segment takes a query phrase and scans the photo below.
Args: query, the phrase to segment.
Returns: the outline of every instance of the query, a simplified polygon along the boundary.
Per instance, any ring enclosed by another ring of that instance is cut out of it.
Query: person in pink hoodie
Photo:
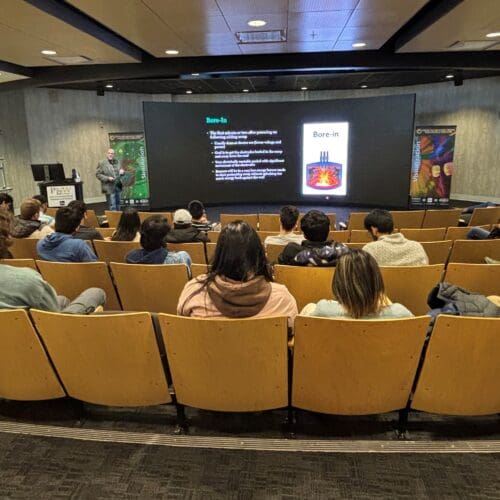
[[[191,280],[185,285],[178,302],[177,311],[178,315],[204,318],[242,318],[272,316],[287,316],[289,327],[293,326],[294,317],[298,314],[296,301],[285,286],[274,282],[270,266],[266,258],[263,246],[255,230],[248,224],[242,221],[234,221],[223,228],[217,243],[210,272]]]

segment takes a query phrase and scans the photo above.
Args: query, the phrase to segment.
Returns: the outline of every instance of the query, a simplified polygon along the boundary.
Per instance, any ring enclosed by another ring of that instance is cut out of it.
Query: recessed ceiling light
[[[191,90],[186,90],[186,94],[191,94],[194,92]]]
[[[304,86],[302,87],[301,88],[302,91],[308,90],[309,89],[305,86]]]
[[[491,38],[500,37],[500,32],[493,32],[486,34],[486,37]]]
[[[251,20],[247,22],[248,25],[252,27],[262,27],[266,25],[267,23],[266,21],[258,19],[254,19],[256,20]]]
[[[57,52],[53,50],[51,50],[45,49],[47,50],[43,50],[40,52],[44,55],[57,55]]]
[[[195,76],[199,76],[199,73],[193,73],[190,75]]]
[[[168,55],[175,55],[179,54],[179,51],[175,49],[169,49],[164,52]]]
[[[106,83],[105,88],[111,89],[113,88],[113,84],[107,84]]]
[[[364,42],[355,42],[357,43],[353,43],[352,46],[354,48],[361,48],[366,46],[367,44]]]
[[[249,89],[243,89],[242,92],[246,92],[245,93],[249,92]]]
[[[450,79],[454,78],[454,75],[453,74],[449,74],[445,76],[445,78]]]
[[[369,87],[368,86],[367,84],[364,84],[360,85],[360,89],[361,88],[365,89]]]

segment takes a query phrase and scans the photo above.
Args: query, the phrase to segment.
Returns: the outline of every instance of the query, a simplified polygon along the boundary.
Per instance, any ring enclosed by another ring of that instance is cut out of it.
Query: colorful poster
[[[147,163],[145,151],[145,141],[143,132],[135,133],[110,133],[109,136],[110,147],[115,150],[115,158],[121,162],[121,165],[125,172],[121,178],[123,188],[122,193],[122,207],[131,206],[141,209],[150,209],[150,195]]]
[[[410,192],[411,207],[448,207],[453,169],[453,162],[456,131],[456,126],[417,126],[415,130],[414,145]]]

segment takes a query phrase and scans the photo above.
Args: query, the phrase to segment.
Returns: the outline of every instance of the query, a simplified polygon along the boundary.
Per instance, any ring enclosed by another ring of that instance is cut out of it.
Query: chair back
[[[22,267],[20,268],[26,267],[30,268],[36,271],[38,271],[35,260],[30,258],[25,258],[27,259],[0,259],[0,264],[9,265],[9,266],[18,267]]]
[[[44,261],[38,260],[37,265],[44,279],[53,286],[58,294],[73,300],[86,289],[92,287],[97,287],[103,289],[106,295],[106,302],[104,306],[104,310],[120,311],[121,307],[106,264],[102,262],[78,263],[65,263]]]
[[[500,392],[499,388],[500,372],[500,318],[485,318],[439,315],[435,323],[411,406],[415,409],[437,414],[458,415],[486,415],[500,413]]]
[[[84,221],[84,224],[88,227],[99,228],[100,225],[95,210],[91,209],[87,209],[86,214]]]
[[[125,257],[130,251],[141,248],[140,244],[139,242],[119,241],[114,241],[94,240],[94,245],[97,256],[100,260],[107,263],[114,262],[125,262]]]
[[[268,410],[287,406],[288,399],[287,352],[287,317],[278,317],[243,319],[201,319],[158,314],[177,401],[182,404],[207,410],[238,412]]]
[[[215,243],[217,243],[218,240],[220,235],[220,231],[207,231],[207,235],[210,242]]]
[[[221,214],[220,219],[221,227],[225,226],[229,223],[237,220],[241,220],[247,223],[256,230],[258,230],[258,214]]]
[[[206,264],[207,262],[204,243],[200,242],[184,243],[172,243],[168,242],[167,247],[168,251],[176,252],[181,251],[186,251],[190,256],[193,263],[202,264]]]
[[[448,227],[446,232],[445,239],[450,240],[467,239],[467,235],[471,228],[472,227],[467,226],[465,227]],[[490,231],[492,225],[486,224],[488,225],[476,226],[489,231]]]
[[[484,263],[484,257],[489,257],[500,261],[500,239],[491,239],[489,240],[455,240],[450,255],[449,262],[478,263]]]
[[[347,229],[350,230],[366,230],[364,226],[364,220],[366,216],[367,216],[369,212],[351,212],[349,216]]]
[[[315,303],[322,299],[333,299],[332,282],[335,270],[335,267],[317,267],[274,265],[274,275],[276,282],[280,283],[285,285],[296,300],[299,312],[306,304],[313,302]]]
[[[297,408],[329,414],[354,415],[381,413],[406,408],[429,323],[429,317],[386,320],[353,320],[299,316],[295,319],[295,340],[293,362],[292,405]]]
[[[352,249],[358,249],[360,250],[368,243],[364,242],[349,242],[344,244],[346,245],[346,246]]]
[[[192,278],[196,278],[201,275],[206,274],[209,272],[209,266],[206,264],[192,264],[191,266],[191,270]]]
[[[214,255],[217,243],[208,243],[206,244],[207,256],[207,264],[210,264]]]
[[[104,238],[111,238],[112,236],[116,230],[117,229],[113,227],[105,228],[97,227],[96,229],[103,237]]]
[[[446,209],[426,210],[425,213],[424,219],[422,224],[422,228],[437,228],[446,227],[457,226],[461,215],[461,209],[457,208],[458,209]]]
[[[364,230],[352,230],[350,231],[349,242],[356,243],[365,243],[372,242],[373,240],[372,236],[370,234],[367,230],[363,229]]]
[[[441,241],[434,241],[420,242],[426,252],[429,259],[429,264],[446,264],[453,244],[453,240],[445,240]]]
[[[41,240],[34,238],[12,238],[12,245],[8,248],[12,254],[13,258],[18,259],[37,259],[38,257],[36,247],[37,243]]]
[[[336,230],[332,231],[329,231],[328,240],[334,241],[336,242],[347,243],[349,239],[350,234],[349,231],[345,230]]]
[[[469,226],[477,226],[489,224],[496,224],[500,218],[500,206],[495,207],[483,208],[475,208],[471,217],[469,221]]]
[[[400,229],[400,231],[407,239],[420,242],[425,241],[436,241],[443,240],[446,232],[447,227],[441,227],[439,228],[428,228],[424,229],[404,228]]]
[[[146,312],[80,316],[32,310],[33,319],[51,358],[69,396],[89,403],[112,406],[142,406],[163,404],[171,401],[150,314]]]
[[[264,231],[274,233],[280,232],[280,214],[258,214],[259,227],[259,231]]]
[[[118,227],[118,224],[121,217],[122,213],[121,211],[115,211],[105,210],[105,216],[108,222],[108,226],[114,228]]]
[[[278,257],[283,251],[286,245],[270,244],[266,246],[266,252],[267,260],[271,263],[277,263],[278,259]]]
[[[183,264],[161,265],[151,265],[112,263],[110,265],[124,311],[139,311],[176,313],[179,296],[188,280],[187,267]]]
[[[142,225],[145,219],[151,216],[158,215],[163,217],[168,221],[169,225],[173,225],[173,216],[171,212],[138,212],[139,217]]]
[[[64,397],[66,394],[57,377],[26,311],[18,308],[18,310],[0,310],[0,398],[14,400],[30,401],[51,399]]]
[[[410,210],[408,211],[390,211],[393,218],[394,223],[394,227],[401,228],[421,228],[424,218],[425,210]]]
[[[486,296],[493,295],[500,295],[500,264],[487,265],[479,264],[455,263],[449,263],[447,267],[443,281],[456,285],[472,292],[476,292]]]
[[[427,302],[428,295],[435,285],[442,281],[444,269],[444,264],[434,264],[436,265],[418,266],[406,266],[380,267],[383,278],[387,295],[392,302],[397,302],[402,304],[406,307],[415,315],[424,315],[429,309]]]

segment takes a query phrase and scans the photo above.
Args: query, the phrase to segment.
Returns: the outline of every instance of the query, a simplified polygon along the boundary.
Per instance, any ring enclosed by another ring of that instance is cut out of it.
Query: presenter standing
[[[121,195],[122,187],[121,176],[125,173],[119,161],[115,159],[115,151],[112,149],[108,149],[105,159],[99,162],[96,171],[96,178],[101,181],[101,191],[105,194],[109,209],[115,211],[119,211],[121,208]]]

